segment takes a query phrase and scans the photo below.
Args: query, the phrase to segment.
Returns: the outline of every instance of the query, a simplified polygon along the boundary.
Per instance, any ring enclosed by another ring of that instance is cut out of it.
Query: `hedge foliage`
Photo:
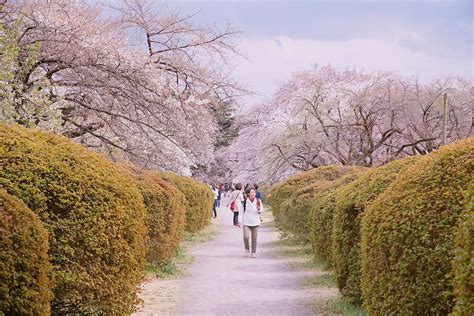
[[[139,171],[135,171],[138,182],[138,185],[144,201],[146,210],[145,221],[148,235],[147,246],[147,253],[146,257],[147,261],[157,266],[170,262],[176,250],[183,238],[185,226],[185,210],[186,200],[184,194],[169,183],[161,178],[157,173],[149,171]]]
[[[337,285],[342,294],[354,302],[361,303],[360,275],[360,220],[367,206],[395,180],[399,173],[403,171],[414,163],[417,158],[413,157],[403,159],[394,161],[380,167],[370,169],[348,185],[342,187],[337,192],[333,220],[331,241],[332,249],[332,261]]]
[[[474,314],[474,181],[472,181],[466,199],[466,207],[465,211],[461,217],[456,233],[455,240],[456,251],[453,261],[453,281],[455,301],[454,315],[470,315]]]
[[[309,222],[311,241],[316,260],[326,263],[328,267],[332,267],[331,248],[332,243],[331,239],[334,211],[339,190],[355,180],[363,174],[366,169],[364,168],[354,168],[351,172],[340,178],[331,182],[329,185],[320,190],[314,198],[314,200],[309,211]]]
[[[164,172],[159,174],[161,178],[169,182],[183,193],[186,199],[186,223],[185,227],[186,231],[193,233],[199,231],[210,223],[212,209],[214,201],[214,196],[212,190],[207,185],[187,177],[181,176],[168,172]]]
[[[309,212],[316,196],[317,196],[319,192],[328,186],[332,182],[325,180],[319,180],[314,183],[297,190],[290,198],[281,204],[279,227],[283,233],[292,234],[293,236],[301,241],[305,241],[309,242],[311,240],[309,220]]]
[[[474,137],[442,148],[438,151],[422,158],[399,176],[366,210],[362,219],[361,263],[362,267],[361,285],[363,292],[364,304],[369,314],[411,314],[415,315],[428,314],[448,314],[453,309],[454,301],[451,261],[454,257],[454,232],[466,204],[464,195],[469,183],[473,182],[474,166]]]
[[[8,193],[18,197],[40,218],[49,233],[49,254],[53,267],[52,274],[55,285],[53,291],[52,312],[56,314],[67,313],[87,313],[126,314],[131,312],[132,307],[137,301],[137,289],[142,280],[145,249],[144,204],[134,179],[100,155],[96,154],[65,138],[33,129],[29,130],[21,127],[0,125],[0,186],[6,189]]]
[[[268,199],[277,223],[279,224],[284,216],[280,214],[286,210],[288,205],[282,206],[284,202],[290,199],[297,190],[320,180],[326,180],[330,181],[339,178],[350,171],[353,167],[337,166],[325,166],[316,168],[303,172],[294,175],[272,187]]]
[[[7,315],[50,315],[50,301],[52,297],[52,283],[48,278],[51,268],[48,255],[48,234],[42,223],[32,211],[18,199],[10,195],[4,190],[0,188],[0,311]]]

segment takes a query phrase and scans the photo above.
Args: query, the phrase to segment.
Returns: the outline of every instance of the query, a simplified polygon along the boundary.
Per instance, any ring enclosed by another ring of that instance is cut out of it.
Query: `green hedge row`
[[[334,206],[334,214],[331,239],[332,243],[331,247],[333,262],[333,266],[336,278],[336,282],[342,294],[351,300],[360,303],[362,299],[360,285],[360,269],[361,265],[360,260],[360,222],[366,207],[386,189],[396,178],[399,173],[403,171],[411,165],[418,159],[414,157],[393,161],[383,166],[368,170],[354,181],[337,191]]]
[[[52,297],[51,289],[53,285],[48,276],[51,270],[48,254],[48,234],[42,223],[34,213],[18,199],[10,195],[4,190],[0,188],[0,307],[0,311],[8,315],[48,315],[50,311],[50,301]]]
[[[331,181],[325,180],[320,180],[312,184],[306,186],[300,189],[296,190],[292,196],[281,204],[279,227],[284,234],[290,234],[302,241],[310,241],[312,237],[310,221],[309,217],[312,204],[315,196],[331,184]]]
[[[146,224],[148,235],[146,260],[156,266],[160,266],[170,262],[176,250],[183,238],[185,227],[185,211],[186,199],[183,193],[169,183],[164,180],[156,173],[148,171],[136,171],[139,189],[143,197],[146,210]]]
[[[466,197],[466,207],[462,215],[462,217],[456,230],[454,260],[453,258],[454,295],[456,299],[456,304],[454,310],[454,314],[459,315],[471,315],[474,311],[474,181],[472,181]]]
[[[452,311],[455,300],[453,289],[453,268],[451,264],[455,251],[454,237],[456,228],[467,203],[465,196],[468,186],[474,179],[474,137],[445,147],[434,153],[421,158],[413,165],[400,174],[384,193],[379,196],[363,214],[361,233],[362,237],[361,246],[362,274],[361,285],[365,305],[369,313],[378,314],[447,314]]]
[[[331,233],[332,235],[333,218],[337,196],[339,191],[345,186],[356,180],[365,172],[365,168],[358,168],[338,179],[333,181],[316,195],[311,205],[309,205],[309,222],[312,246],[316,256],[320,261],[325,262],[328,267],[332,267],[333,262],[331,249],[332,245]]]
[[[338,178],[352,170],[352,167],[334,166],[323,166],[323,167],[312,169],[308,171],[294,175],[274,186],[269,191],[268,202],[271,204],[273,213],[275,217],[276,222],[286,228],[285,216],[289,213],[288,201],[298,189],[302,189],[304,187],[320,180],[326,180],[330,181]],[[282,205],[286,202],[286,205]]]
[[[24,308],[24,314],[38,314],[50,312],[56,314],[130,314],[137,303],[139,287],[144,278],[143,268],[146,260],[158,265],[168,262],[183,237],[186,196],[170,183],[160,178],[157,173],[137,171],[111,162],[100,155],[86,149],[68,139],[34,129],[28,129],[16,126],[0,125],[0,187],[9,195],[16,197],[25,204],[21,215],[18,207],[10,207],[6,214],[3,207],[0,217],[20,216],[21,220],[16,220],[2,228],[15,235],[35,234],[37,246],[33,247],[24,241],[11,242],[13,235],[2,235],[2,263],[0,267],[1,284],[0,289],[9,295],[0,295],[0,306],[8,306],[12,311],[16,308]],[[18,260],[12,247],[21,248],[25,253],[25,262],[18,280],[9,264],[2,264]],[[12,282],[30,282],[30,291],[25,294],[12,291]],[[51,267],[47,281],[37,271],[48,271],[48,266],[40,266],[40,258],[44,258],[43,250],[48,249],[47,256]],[[28,208],[37,219],[25,224]],[[21,302],[22,297],[30,297],[31,308]],[[42,291],[41,300],[35,300],[34,293]],[[46,244],[38,238],[42,235],[48,236]],[[21,279],[33,273],[36,278]],[[45,234],[40,233],[42,226],[45,230]],[[197,226],[202,227],[202,218]],[[210,196],[202,195],[201,200]],[[21,305],[14,307],[11,302]],[[208,203],[212,203],[211,196]]]
[[[173,173],[165,172],[167,173],[160,173],[160,177],[174,185],[177,188],[185,195],[186,199],[185,207],[186,211],[186,231],[193,233],[200,230],[210,223],[212,213],[212,209],[214,201],[214,196],[212,191],[208,185],[202,183],[187,177],[180,176]]]
[[[428,155],[408,158],[391,162],[381,167],[365,169],[353,169],[336,179],[325,179],[321,177],[311,177],[307,171],[272,187],[270,202],[273,209],[275,203],[279,219],[277,223],[283,232],[292,234],[311,243],[317,258],[326,262],[334,271],[338,287],[343,295],[355,302],[362,302],[369,314],[449,314],[471,315],[474,311],[474,253],[474,212],[472,194],[474,183],[474,137],[442,148]],[[292,179],[305,179],[305,181],[296,181]],[[312,169],[311,174],[318,173]]]

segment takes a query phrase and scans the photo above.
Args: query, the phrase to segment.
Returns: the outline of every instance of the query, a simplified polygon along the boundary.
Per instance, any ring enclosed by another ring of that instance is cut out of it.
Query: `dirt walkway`
[[[237,228],[232,225],[232,214],[222,206],[219,211],[218,232],[214,240],[200,244],[192,248],[188,253],[196,259],[187,269],[189,274],[185,279],[175,280],[173,291],[178,287],[180,294],[174,308],[165,310],[153,306],[153,296],[145,300],[145,307],[139,315],[167,315],[171,314],[184,315],[313,315],[310,305],[315,297],[315,290],[306,290],[299,287],[306,273],[289,268],[288,264],[272,255],[274,244],[279,238],[276,229],[263,223],[259,231],[257,253],[257,258],[245,258],[242,237],[242,229]],[[162,283],[154,290],[154,295],[167,295]],[[157,286],[152,283],[147,287]]]
[[[232,226],[232,214],[221,207],[219,231],[215,239],[211,241],[194,248],[190,253],[196,259],[189,268],[190,276],[185,280],[181,307],[178,311],[178,315],[308,315],[313,314],[308,306],[313,293],[303,290],[299,286],[302,275],[298,272],[291,269],[283,262],[272,256],[272,245],[278,238],[278,233],[274,228],[263,225],[259,229],[257,258],[245,258],[242,237],[242,230]]]

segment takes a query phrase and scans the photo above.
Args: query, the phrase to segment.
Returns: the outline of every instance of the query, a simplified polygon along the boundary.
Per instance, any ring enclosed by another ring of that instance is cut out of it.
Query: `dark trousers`
[[[239,212],[234,212],[234,214],[233,221],[234,225],[238,225],[238,220]]]
[[[217,208],[218,200],[216,199],[215,201],[214,199],[213,212],[214,217],[217,217]]]

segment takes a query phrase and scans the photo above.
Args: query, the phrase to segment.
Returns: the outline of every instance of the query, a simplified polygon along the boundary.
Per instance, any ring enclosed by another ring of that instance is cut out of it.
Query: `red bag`
[[[230,209],[233,213],[235,210],[235,202],[238,197],[239,197],[240,193],[240,191],[235,198],[231,203],[230,205]]]

